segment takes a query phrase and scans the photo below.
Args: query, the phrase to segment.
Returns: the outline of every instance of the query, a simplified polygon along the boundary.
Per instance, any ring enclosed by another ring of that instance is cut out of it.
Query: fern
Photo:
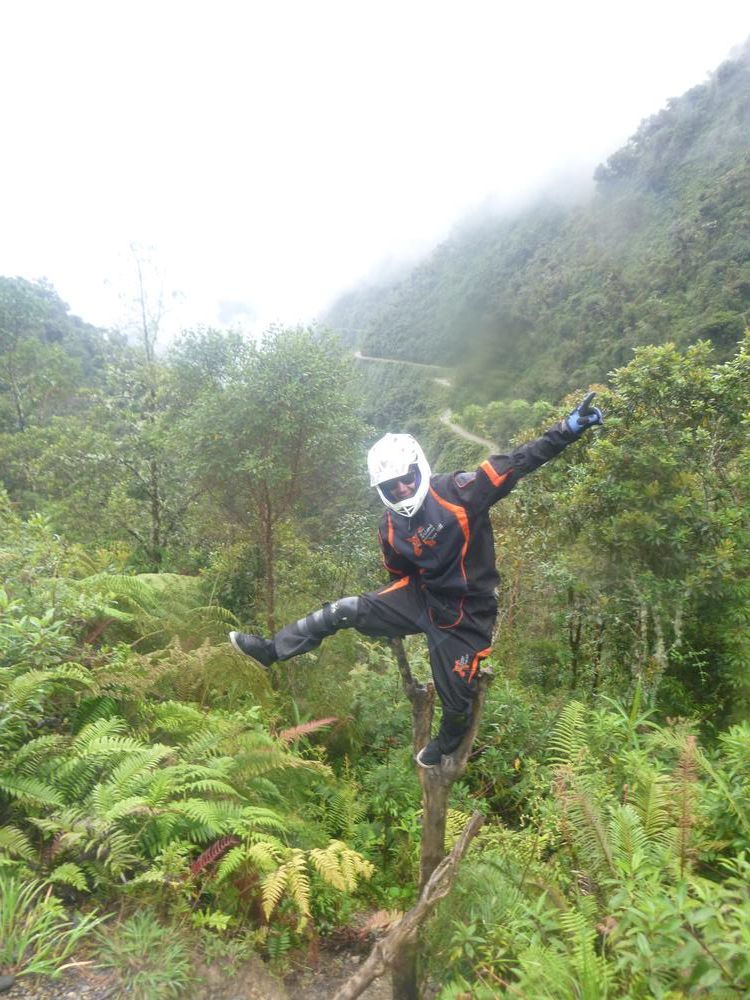
[[[595,875],[609,876],[615,874],[615,870],[611,847],[600,809],[584,778],[566,769],[560,768],[556,773],[555,793],[563,806],[567,820],[565,828],[569,842],[576,848],[581,858]]]
[[[614,868],[626,876],[636,876],[641,864],[650,853],[651,844],[638,814],[632,805],[621,805],[614,810],[610,820],[608,834]]]
[[[691,733],[686,739],[680,756],[675,774],[675,792],[677,807],[676,836],[676,847],[680,878],[684,877],[687,870],[692,867],[694,852],[691,846],[691,837],[695,821],[695,807],[697,772],[697,751],[695,738]]]
[[[631,793],[631,801],[641,821],[646,838],[650,841],[666,843],[667,832],[671,824],[669,810],[672,790],[667,776],[650,770],[647,772],[641,771]]]
[[[291,743],[311,733],[334,724],[339,721],[337,717],[328,717],[311,721],[282,731],[278,734],[278,738],[285,743]]]
[[[50,734],[30,740],[16,750],[13,758],[15,771],[24,774],[33,774],[39,771],[45,761],[58,755],[67,747],[69,740],[61,734]]]
[[[577,994],[582,1000],[606,1000],[612,975],[603,956],[598,956],[595,951],[596,932],[582,912],[576,909],[571,909],[560,915],[560,921],[573,946],[572,965],[576,972]]]
[[[216,862],[229,848],[240,844],[239,838],[233,835],[229,835],[221,838],[213,843],[210,847],[205,850],[194,860],[190,866],[190,870],[193,875],[197,875],[206,867]]]
[[[28,670],[13,678],[5,686],[4,698],[7,713],[25,711],[38,702],[40,693],[55,685],[75,682],[84,687],[92,687],[94,683],[87,671],[80,665],[71,663],[57,666],[46,670]]]
[[[17,799],[20,803],[45,806],[62,805],[62,798],[57,789],[33,777],[14,775],[7,773],[0,773],[0,790],[12,798]]]
[[[334,784],[317,786],[312,813],[322,824],[327,833],[332,836],[342,836],[348,839],[353,836],[356,825],[364,816],[366,809],[366,800],[357,784],[352,781],[340,780]]]
[[[374,866],[355,851],[351,850],[343,842],[334,840],[325,849],[313,849],[309,852],[310,858],[321,877],[335,888],[350,892],[355,890],[361,878],[369,878],[374,871]]]
[[[261,881],[263,908],[266,919],[269,919],[271,914],[280,901],[287,885],[287,870],[285,865],[281,865],[274,871],[265,876]]]
[[[82,892],[88,891],[88,884],[84,873],[80,867],[73,863],[65,863],[52,870],[47,877],[47,881],[54,884],[63,884],[72,886]]]
[[[571,701],[563,709],[550,739],[551,761],[556,764],[564,764],[576,770],[588,755],[588,748],[586,734],[586,708],[581,702]]]
[[[8,825],[0,826],[0,857],[7,855],[11,857],[17,857],[29,861],[34,857],[34,850],[28,837],[20,830],[14,826]]]
[[[450,851],[470,820],[470,815],[459,810],[448,808],[446,815],[446,825],[445,848],[446,852]]]
[[[79,754],[90,753],[90,746],[92,742],[110,737],[120,736],[124,734],[127,728],[125,721],[119,717],[112,717],[99,719],[83,727],[76,737],[72,745],[72,749]]]

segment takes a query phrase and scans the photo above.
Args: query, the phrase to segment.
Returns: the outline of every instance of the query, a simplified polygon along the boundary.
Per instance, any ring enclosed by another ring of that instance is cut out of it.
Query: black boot
[[[454,713],[444,710],[440,728],[437,737],[431,740],[416,754],[414,759],[419,766],[425,768],[431,768],[441,766],[443,756],[450,756],[458,749],[469,727],[471,716],[463,713]]]
[[[236,631],[230,631],[229,636],[230,641],[236,650],[258,661],[263,667],[268,668],[278,659],[273,641],[265,639],[259,636]]]
[[[471,718],[471,714],[450,712],[444,709],[441,723],[437,738],[440,749],[443,755],[451,755],[458,749],[469,727]]]

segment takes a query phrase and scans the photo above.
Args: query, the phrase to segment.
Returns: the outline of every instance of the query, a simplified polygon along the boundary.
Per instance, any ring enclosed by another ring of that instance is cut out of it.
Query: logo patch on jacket
[[[453,672],[457,673],[461,678],[465,680],[470,669],[469,658],[469,654],[465,654],[454,662]]]
[[[407,537],[406,541],[412,545],[415,557],[420,557],[425,547],[434,548],[437,543],[437,535],[444,526],[442,522],[436,525],[432,524],[424,526],[420,526],[412,536]]]

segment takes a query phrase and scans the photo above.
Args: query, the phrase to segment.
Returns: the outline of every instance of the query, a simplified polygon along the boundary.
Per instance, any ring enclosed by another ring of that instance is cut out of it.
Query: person
[[[591,392],[575,410],[540,437],[505,454],[492,455],[474,471],[434,475],[418,442],[410,434],[388,433],[373,445],[368,454],[370,481],[386,508],[379,529],[379,541],[390,582],[376,591],[332,601],[276,633],[272,639],[233,630],[228,636],[235,649],[267,667],[309,651],[340,629],[354,628],[364,635],[393,638],[423,632],[427,639],[433,680],[442,705],[442,718],[437,736],[420,749],[415,759],[422,768],[436,767],[459,746],[470,724],[480,664],[490,653],[497,608],[496,588],[499,582],[489,510],[524,477],[560,453],[588,428],[604,422],[600,409],[591,406]]]

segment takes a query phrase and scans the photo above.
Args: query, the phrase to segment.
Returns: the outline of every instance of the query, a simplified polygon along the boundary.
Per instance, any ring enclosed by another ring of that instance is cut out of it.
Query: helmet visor
[[[391,502],[395,503],[413,496],[417,491],[421,482],[421,474],[417,464],[413,464],[409,466],[408,471],[401,476],[388,480],[379,484],[379,488]]]

